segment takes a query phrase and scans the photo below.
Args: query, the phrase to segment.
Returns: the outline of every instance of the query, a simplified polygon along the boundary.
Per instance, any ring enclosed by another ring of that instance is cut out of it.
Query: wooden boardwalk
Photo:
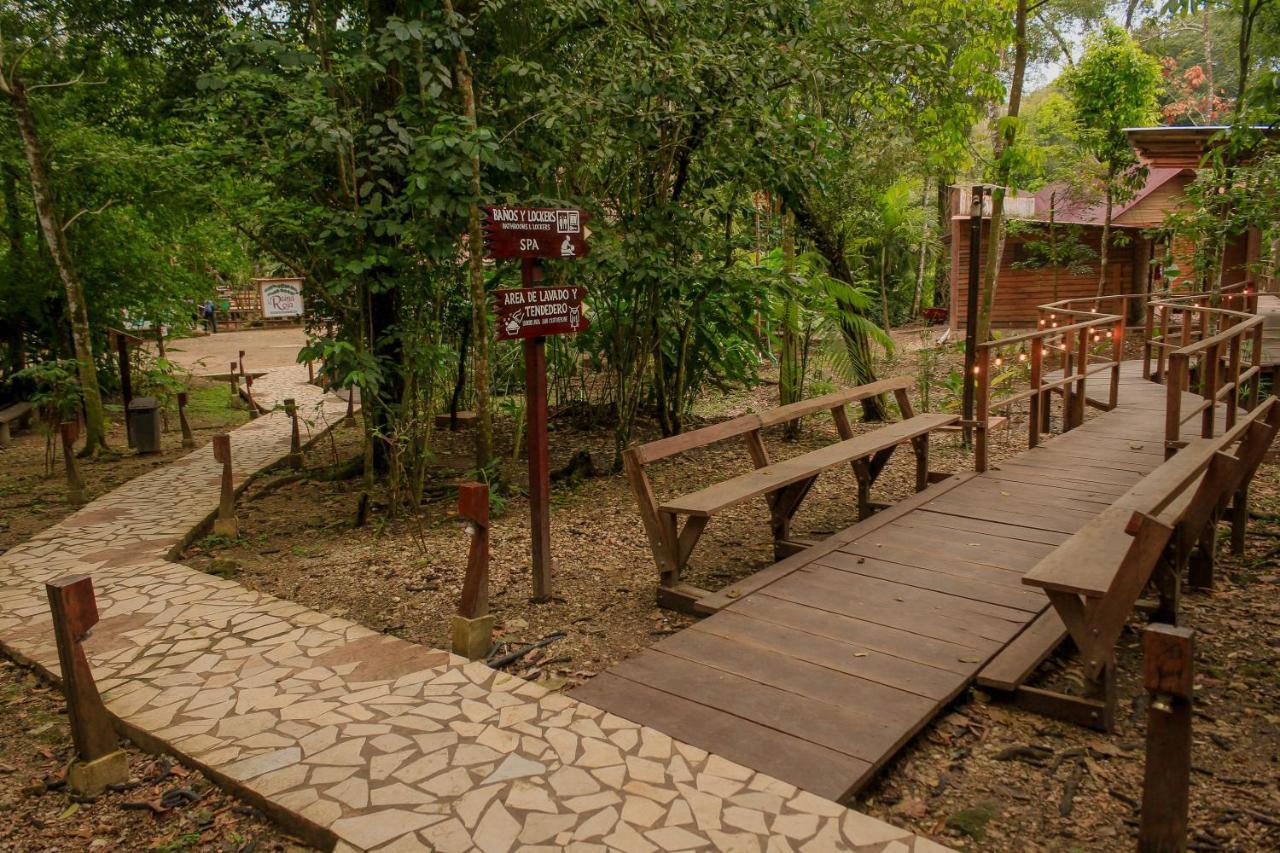
[[[1120,406],[982,473],[955,476],[714,595],[719,612],[604,672],[573,692],[576,698],[831,799],[845,799],[867,784],[892,756],[985,669],[997,683],[1035,666],[1065,632],[1042,592],[1020,583],[1029,569],[1163,461],[1165,387],[1141,379],[1139,364],[1126,362],[1121,379]]]

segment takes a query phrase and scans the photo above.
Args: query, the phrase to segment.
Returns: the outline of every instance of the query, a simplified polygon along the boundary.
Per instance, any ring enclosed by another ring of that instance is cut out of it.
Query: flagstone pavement
[[[172,753],[250,801],[317,847],[341,850],[409,851],[612,850],[870,851],[927,853],[944,847],[611,714],[442,651],[417,646],[169,561],[217,507],[219,468],[206,447],[128,483],[0,557],[0,648],[56,678],[58,667],[43,583],[66,573],[88,573],[96,584],[101,620],[85,644],[101,691],[121,730],[145,748]],[[254,384],[255,399],[268,406],[292,396],[316,431],[342,417],[346,403],[308,384],[304,367],[273,369]],[[237,485],[288,453],[288,420],[276,411],[234,430],[232,448]]]

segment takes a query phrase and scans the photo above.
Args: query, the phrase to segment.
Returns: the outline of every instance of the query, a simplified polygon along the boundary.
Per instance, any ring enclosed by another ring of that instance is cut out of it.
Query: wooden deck
[[[985,472],[955,476],[715,595],[720,611],[603,673],[574,691],[574,697],[834,800],[846,799],[868,783],[885,763],[989,665],[988,682],[999,686],[1035,666],[1065,634],[1043,593],[1020,583],[1024,573],[1163,461],[1165,387],[1142,380],[1138,364],[1125,363],[1118,407]]]

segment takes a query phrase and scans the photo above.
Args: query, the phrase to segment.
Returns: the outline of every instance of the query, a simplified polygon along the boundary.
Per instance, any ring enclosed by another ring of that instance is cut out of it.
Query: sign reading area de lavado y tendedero
[[[582,310],[582,300],[586,294],[586,288],[580,286],[544,287],[498,290],[493,293],[497,319],[497,336],[499,340],[510,340],[580,332],[589,327],[589,320]]]
[[[303,315],[302,279],[296,278],[258,279],[261,297],[262,315],[265,318],[297,317]]]
[[[559,259],[583,257],[589,254],[588,238],[591,232],[584,225],[590,217],[590,213],[574,208],[542,208],[486,205],[484,227],[487,256],[491,258],[538,258]]]

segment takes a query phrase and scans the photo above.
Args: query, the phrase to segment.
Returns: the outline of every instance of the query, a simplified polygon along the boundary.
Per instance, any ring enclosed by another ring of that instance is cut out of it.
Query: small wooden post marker
[[[59,431],[65,464],[68,487],[68,501],[74,505],[79,505],[85,502],[84,488],[75,457],[74,446],[78,436],[78,425],[76,421],[64,421],[59,424]]]
[[[238,354],[239,372],[242,377],[245,375],[244,365],[244,361],[245,351],[239,349]]]
[[[1143,853],[1179,853],[1186,850],[1191,760],[1191,707],[1193,692],[1193,631],[1156,623],[1147,626],[1143,631],[1144,683],[1150,697],[1147,726],[1146,762],[1138,849]]]
[[[453,617],[451,629],[451,644],[454,653],[472,660],[486,658],[491,645],[494,618],[488,611],[489,513],[489,488],[485,484],[472,482],[459,485],[459,513],[466,522],[465,530],[471,536],[466,573],[457,615]]]
[[[186,407],[188,403],[188,392],[182,391],[177,393],[177,400],[178,412],[182,437],[182,446],[189,449],[195,447],[195,442],[193,434],[186,415]]]
[[[303,464],[303,459],[300,440],[299,420],[297,412],[296,401],[292,398],[283,400],[285,412],[291,421],[291,429],[290,452],[288,460],[289,466],[295,469],[300,469]]]
[[[238,376],[236,370],[236,362],[232,361],[229,368],[229,379],[231,387],[231,401],[233,405],[239,397],[239,389]]]
[[[252,390],[253,382],[253,375],[245,375],[245,394],[248,404],[249,415],[251,419],[255,419],[259,416],[257,405],[253,398]]]
[[[221,433],[212,437],[212,444],[215,461],[222,463],[220,499],[218,513],[213,525],[213,533],[231,538],[238,538],[238,521],[234,513],[234,493],[230,439],[229,434]]]
[[[67,575],[46,583],[73,740],[77,752],[67,771],[67,785],[76,793],[86,796],[98,796],[110,785],[128,782],[127,756],[119,747],[117,737],[95,684],[81,643],[89,631],[99,620],[91,578],[84,575]]]

